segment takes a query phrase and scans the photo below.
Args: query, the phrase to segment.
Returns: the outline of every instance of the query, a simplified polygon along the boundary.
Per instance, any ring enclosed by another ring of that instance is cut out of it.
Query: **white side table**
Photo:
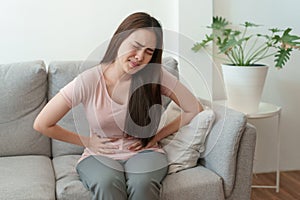
[[[279,193],[280,181],[280,134],[279,135],[280,131],[279,132],[280,127],[281,107],[268,103],[264,102],[260,102],[258,112],[250,114],[246,114],[247,118],[250,119],[257,119],[268,118],[277,116],[278,121],[277,122],[277,155],[276,174],[276,185],[252,185],[252,188],[275,188],[277,193],[278,191]],[[226,100],[216,100],[218,101],[213,101],[215,102],[222,105],[226,106]]]
[[[252,188],[275,188],[277,193],[278,191],[279,193],[280,183],[280,138],[280,123],[281,111],[281,107],[274,105],[269,103],[261,102],[259,106],[259,110],[257,113],[249,114],[246,115],[248,119],[259,119],[272,117],[277,116],[277,155],[276,174],[276,185],[272,186],[266,185],[253,185]]]

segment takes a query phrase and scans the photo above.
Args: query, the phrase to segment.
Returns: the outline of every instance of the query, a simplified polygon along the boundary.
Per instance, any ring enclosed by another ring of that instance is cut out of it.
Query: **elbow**
[[[198,104],[197,109],[198,107],[196,115],[204,110],[204,109],[201,103],[198,101]]]
[[[46,131],[46,126],[44,125],[43,124],[40,120],[39,117],[37,117],[34,122],[33,125],[33,129],[37,131],[38,132],[42,133],[42,134],[46,135],[45,132],[46,132],[45,129]]]
[[[42,129],[39,121],[38,118],[36,118],[33,124],[33,129],[39,132],[42,132]]]

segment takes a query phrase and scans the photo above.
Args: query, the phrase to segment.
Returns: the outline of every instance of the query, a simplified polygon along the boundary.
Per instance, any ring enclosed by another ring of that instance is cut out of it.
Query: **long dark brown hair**
[[[144,68],[132,75],[131,85],[128,98],[129,98],[128,110],[125,121],[124,132],[128,134],[141,139],[143,146],[147,145],[149,141],[155,134],[158,128],[161,116],[161,102],[162,104],[160,86],[161,68],[163,35],[160,23],[153,17],[146,13],[138,12],[127,16],[119,26],[111,39],[105,54],[101,62],[101,63],[113,63],[116,59],[119,48],[123,41],[131,34],[138,29],[145,28],[154,32],[156,36],[156,47],[149,63]]]

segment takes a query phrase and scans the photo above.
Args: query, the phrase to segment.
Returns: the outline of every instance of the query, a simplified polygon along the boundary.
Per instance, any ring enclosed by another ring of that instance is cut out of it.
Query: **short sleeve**
[[[169,97],[176,86],[179,80],[172,74],[166,70],[167,69],[162,68],[161,81],[161,93],[166,96]]]
[[[64,87],[60,90],[60,92],[66,101],[67,105],[71,108],[74,107],[79,104],[83,101],[83,96],[82,84],[80,84],[80,77],[77,77],[74,79]]]

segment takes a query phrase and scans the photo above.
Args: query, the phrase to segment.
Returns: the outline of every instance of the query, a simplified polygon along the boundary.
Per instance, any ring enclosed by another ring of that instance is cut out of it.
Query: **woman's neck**
[[[123,68],[119,66],[118,67],[116,63],[112,63],[103,66],[103,74],[106,81],[106,84],[110,85],[114,85],[118,83],[117,82],[121,83],[122,82],[126,82],[131,80],[131,76],[132,75],[128,74],[121,69]]]

